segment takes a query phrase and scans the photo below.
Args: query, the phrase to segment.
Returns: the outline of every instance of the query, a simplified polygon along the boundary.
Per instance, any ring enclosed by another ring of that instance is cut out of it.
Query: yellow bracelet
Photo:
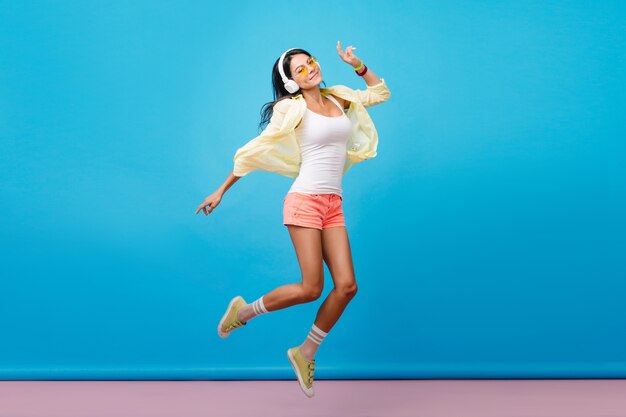
[[[357,72],[362,70],[364,66],[363,62],[361,61],[360,65],[358,67],[354,67],[354,70],[357,71]]]

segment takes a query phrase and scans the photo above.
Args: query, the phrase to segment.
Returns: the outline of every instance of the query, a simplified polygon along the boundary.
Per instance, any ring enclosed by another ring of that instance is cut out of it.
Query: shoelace
[[[315,363],[313,362],[307,362],[308,374],[308,381],[310,385],[311,383],[313,378],[314,372]]]
[[[240,327],[247,324],[240,321],[235,321],[229,325],[225,330],[228,331],[232,330],[232,329]]]

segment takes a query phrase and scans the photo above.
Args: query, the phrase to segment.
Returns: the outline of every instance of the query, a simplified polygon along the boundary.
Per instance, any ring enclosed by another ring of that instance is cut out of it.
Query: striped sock
[[[300,347],[301,352],[303,357],[308,360],[313,360],[316,352],[322,342],[328,333],[323,331],[314,324],[313,324],[305,340]]]
[[[263,302],[263,296],[258,299],[252,303],[252,307],[254,315],[251,317],[254,317],[263,314],[268,313],[268,311],[265,307],[265,306]]]
[[[255,317],[269,312],[265,307],[263,300],[263,296],[258,299],[252,303],[245,306],[240,309],[238,313],[238,320],[246,322]]]
[[[307,337],[319,346],[327,335],[328,333],[323,331],[320,329],[314,324],[313,324],[311,329]]]

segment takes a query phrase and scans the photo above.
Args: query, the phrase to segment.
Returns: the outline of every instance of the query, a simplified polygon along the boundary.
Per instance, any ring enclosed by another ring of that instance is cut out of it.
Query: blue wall
[[[322,1],[311,5],[291,2],[268,2],[80,1],[1,2],[0,23],[0,379],[145,379],[294,378],[284,352],[305,339],[320,304],[333,286],[328,270],[322,299],[264,315],[224,340],[216,335],[217,324],[230,298],[239,293],[250,302],[278,286],[300,281],[299,265],[282,217],[282,200],[293,180],[257,170],[234,185],[211,216],[194,215],[197,206],[227,178],[235,150],[257,134],[260,106],[271,99],[270,75],[273,62],[285,49],[302,46],[321,60],[327,85],[366,86],[337,55],[335,42],[358,47],[355,53],[391,87],[392,99],[370,110],[379,132],[379,156],[352,168],[344,178],[344,206],[360,291],[318,351],[316,378],[549,377],[626,376],[625,293],[626,214],[625,84],[626,8],[622,2],[545,1],[471,2],[451,1],[417,2]]]

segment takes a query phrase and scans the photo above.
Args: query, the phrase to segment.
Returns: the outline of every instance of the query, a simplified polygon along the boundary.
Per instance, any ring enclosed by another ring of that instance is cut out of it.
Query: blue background
[[[0,2],[0,375],[4,379],[294,379],[285,351],[305,339],[318,308],[333,286],[328,269],[321,299],[264,315],[224,340],[216,335],[216,326],[232,296],[241,294],[249,303],[278,286],[300,281],[300,269],[286,227],[282,225],[282,200],[293,180],[258,170],[236,182],[210,217],[194,214],[198,205],[228,177],[236,149],[258,134],[259,110],[271,97],[271,67],[283,50],[300,46],[320,58],[327,86],[341,84],[363,90],[366,84],[336,55],[335,42],[358,47],[355,53],[390,86],[392,99],[369,110],[379,132],[378,156],[353,167],[344,178],[344,206],[360,290],[317,352],[316,379],[341,378],[626,377],[625,289],[626,217],[625,97],[626,8],[622,2],[546,1],[446,1],[416,2],[321,1],[311,4],[289,2],[115,1]]]

